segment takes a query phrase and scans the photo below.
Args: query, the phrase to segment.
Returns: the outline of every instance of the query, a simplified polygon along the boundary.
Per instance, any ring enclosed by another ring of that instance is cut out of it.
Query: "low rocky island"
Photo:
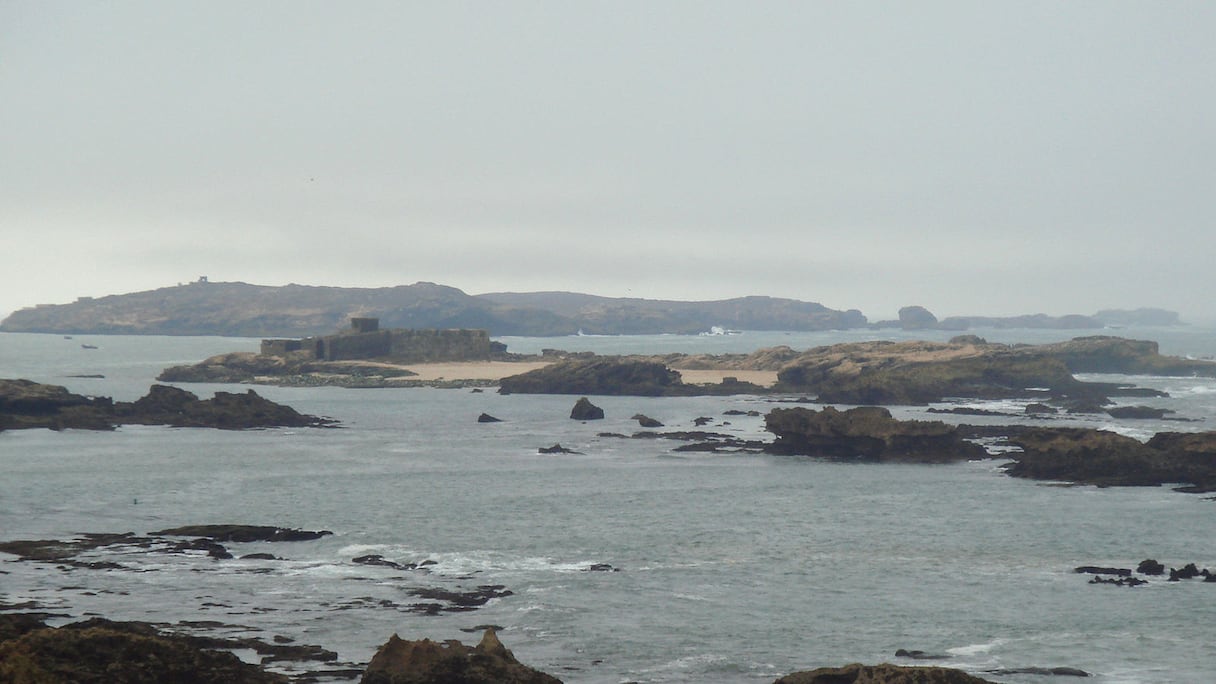
[[[190,392],[168,385],[153,385],[145,396],[133,402],[116,402],[107,397],[89,397],[69,392],[65,387],[18,379],[0,379],[0,430],[29,428],[109,430],[124,424],[161,425],[176,427],[208,427],[224,429],[243,429],[273,427],[320,427],[333,425],[335,421],[299,413],[290,407],[265,399],[252,390],[242,393],[217,392],[212,399],[202,399]]]

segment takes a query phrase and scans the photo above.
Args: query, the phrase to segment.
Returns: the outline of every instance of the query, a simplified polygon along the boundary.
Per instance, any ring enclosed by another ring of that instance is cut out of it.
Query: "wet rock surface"
[[[44,682],[120,682],[136,684],[231,682],[235,684],[281,684],[290,681],[286,676],[265,671],[259,666],[242,662],[236,655],[213,648],[248,648],[251,644],[246,640],[217,644],[216,640],[161,633],[146,623],[122,623],[96,618],[56,628],[18,616],[0,616],[0,680],[17,684],[32,684]],[[258,641],[258,646],[273,647]]]
[[[439,642],[428,640],[402,640],[395,634],[375,653],[360,683],[367,684],[561,684],[560,680],[520,663],[501,642],[493,629],[487,629],[478,645],[471,647],[454,640]]]

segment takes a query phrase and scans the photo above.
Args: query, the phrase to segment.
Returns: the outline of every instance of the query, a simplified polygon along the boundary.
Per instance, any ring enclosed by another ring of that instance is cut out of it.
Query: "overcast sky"
[[[560,290],[649,298],[714,299],[756,294],[798,298],[885,319],[903,305],[921,304],[938,314],[1092,313],[1100,308],[1165,307],[1192,319],[1216,318],[1216,3],[1208,2],[569,2],[57,2],[0,0],[0,315],[22,307],[167,286],[196,279],[373,287],[434,281],[470,292]]]

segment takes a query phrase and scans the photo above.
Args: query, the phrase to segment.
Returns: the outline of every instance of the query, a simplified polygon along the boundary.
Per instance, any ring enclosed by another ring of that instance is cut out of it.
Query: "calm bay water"
[[[287,637],[337,650],[344,661],[365,662],[387,637],[477,640],[463,630],[494,623],[519,659],[569,682],[764,682],[791,671],[850,662],[892,661],[898,647],[952,655],[944,664],[965,669],[1071,666],[1094,672],[1098,682],[1216,682],[1216,652],[1204,629],[1216,616],[1216,584],[1155,582],[1135,589],[1090,584],[1071,569],[1083,564],[1131,566],[1150,556],[1170,565],[1216,566],[1216,502],[1162,488],[1104,489],[1054,486],[1007,478],[994,460],[943,466],[853,465],[755,455],[674,453],[677,442],[600,437],[599,432],[634,433],[636,412],[658,418],[672,430],[691,429],[696,416],[712,417],[714,430],[763,439],[762,417],[724,416],[727,409],[768,411],[770,398],[594,398],[608,419],[586,424],[567,419],[573,398],[422,389],[257,388],[268,398],[342,421],[343,429],[230,432],[133,426],[108,433],[42,430],[0,433],[0,539],[63,538],[86,532],[147,532],[177,525],[211,523],[269,524],[335,531],[315,542],[229,545],[236,554],[271,551],[279,561],[215,560],[201,556],[98,552],[135,570],[59,570],[47,565],[0,560],[0,602],[36,601],[65,622],[90,614],[164,622],[213,621],[212,633]],[[131,400],[145,393],[159,369],[226,351],[255,349],[256,339],[0,335],[0,375],[63,384],[74,391]],[[605,352],[745,352],[782,343],[797,348],[878,336],[872,332],[751,334],[715,337],[504,338],[513,352],[551,347]],[[1160,429],[1204,430],[1216,419],[1216,379],[1133,378],[1173,396],[1153,401],[1199,423],[1125,422],[1080,417],[1076,422],[1144,436]],[[406,611],[414,587],[470,588],[499,584],[514,592],[474,612],[427,616]],[[1167,354],[1216,355],[1216,332],[1184,328],[1115,331],[1123,336],[1158,340]],[[977,331],[992,341],[1052,341],[1085,331]],[[428,573],[354,564],[365,553],[403,563],[435,560]],[[558,442],[581,455],[540,455],[536,448]],[[1044,677],[984,675],[996,681],[1039,682]],[[481,411],[503,418],[502,424],[476,424]],[[192,385],[200,396],[234,386]],[[586,572],[595,563],[609,563],[620,572]],[[923,408],[896,414],[926,418]]]

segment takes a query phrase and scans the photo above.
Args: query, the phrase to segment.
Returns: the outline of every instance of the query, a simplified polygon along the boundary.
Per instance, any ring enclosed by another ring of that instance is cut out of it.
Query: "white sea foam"
[[[1006,639],[996,639],[991,641],[951,648],[946,651],[949,654],[961,657],[971,656],[989,653],[993,649],[1005,643]]]

